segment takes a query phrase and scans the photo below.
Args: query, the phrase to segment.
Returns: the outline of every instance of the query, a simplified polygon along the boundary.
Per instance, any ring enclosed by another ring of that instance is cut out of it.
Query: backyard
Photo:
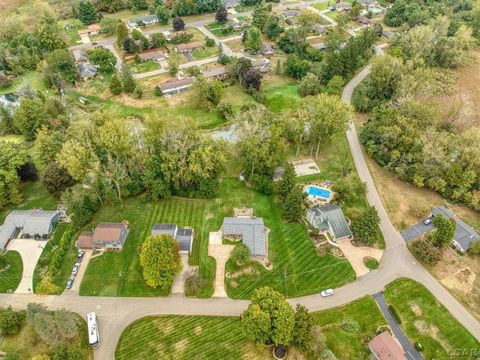
[[[480,349],[480,343],[450,314],[446,308],[437,301],[429,291],[420,284],[412,280],[406,279],[399,279],[388,285],[385,291],[385,296],[387,303],[393,306],[401,319],[400,325],[406,334],[413,343],[418,342],[423,345],[423,356],[427,359],[445,359],[453,357],[452,351],[459,350],[464,350],[468,353],[464,355],[455,356],[455,358],[462,359],[470,359],[469,352]]]

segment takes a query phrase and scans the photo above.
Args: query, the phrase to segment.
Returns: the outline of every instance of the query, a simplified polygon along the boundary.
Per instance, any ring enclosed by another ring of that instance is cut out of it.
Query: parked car
[[[429,217],[425,219],[424,218],[423,224],[426,225],[430,225],[432,223],[432,219],[433,218]]]
[[[70,277],[67,282],[66,287],[66,289],[71,289],[73,285],[74,279],[74,277]]]
[[[86,252],[82,250],[78,252],[77,258],[80,262],[83,258],[85,253]]]
[[[78,272],[80,266],[79,264],[75,264],[75,266],[74,266],[72,271],[72,275],[76,275]]]
[[[326,297],[333,295],[334,293],[333,289],[327,289],[322,291],[321,292],[321,296]]]

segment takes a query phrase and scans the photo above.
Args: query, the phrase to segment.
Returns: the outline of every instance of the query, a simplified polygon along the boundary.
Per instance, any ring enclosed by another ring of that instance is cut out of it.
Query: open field
[[[314,313],[315,324],[319,325],[326,337],[326,346],[336,355],[338,359],[368,359],[370,355],[367,346],[368,342],[378,333],[377,331],[387,325],[386,321],[373,298],[369,296],[355,301],[346,305],[322,312]]]
[[[20,254],[16,251],[8,251],[3,255],[9,267],[5,269],[0,272],[0,293],[9,292],[14,292],[18,286],[21,280],[23,271],[23,265],[22,260]]]
[[[9,87],[0,89],[0,95],[5,94],[11,93],[15,93],[27,86],[34,90],[41,90],[43,91],[47,89],[43,80],[43,76],[41,73],[34,71],[27,71],[22,75],[13,79],[12,78],[12,83]]]
[[[266,105],[269,110],[273,112],[280,112],[282,111],[296,108],[299,97],[298,91],[299,83],[293,80],[276,76],[266,76],[262,82],[262,89],[267,100]],[[273,63],[272,67],[276,65]]]
[[[401,327],[412,342],[419,342],[424,346],[423,355],[426,359],[445,359],[449,358],[462,359],[470,359],[468,353],[458,356],[454,356],[452,352],[456,350],[478,350],[480,347],[480,343],[450,314],[446,308],[439,304],[430,292],[420,284],[411,280],[405,279],[399,279],[387,286],[385,292],[385,298],[390,305],[393,305],[401,320]]]

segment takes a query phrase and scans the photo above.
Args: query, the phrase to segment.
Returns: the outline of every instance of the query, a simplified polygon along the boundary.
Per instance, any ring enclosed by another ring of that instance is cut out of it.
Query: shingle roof
[[[218,76],[220,76],[228,73],[226,67],[219,67],[209,70],[202,70],[202,74],[206,77],[208,78]]]
[[[41,235],[48,234],[51,228],[51,224],[54,219],[59,213],[59,211],[32,211],[31,215],[26,222],[24,226],[23,231],[25,234],[36,235],[36,234]]]
[[[152,50],[148,50],[138,53],[139,57],[144,60],[148,60],[153,59],[155,60],[160,59],[164,59],[166,58],[166,54],[163,52],[157,49],[150,49]]]
[[[158,22],[158,19],[156,15],[145,15],[143,16],[139,16],[132,18],[128,20],[129,24],[131,24],[135,25],[140,22],[147,23],[154,22]]]
[[[185,251],[190,252],[192,247],[193,237],[193,229],[189,228],[180,228],[175,224],[155,224],[152,228],[151,235],[167,234],[176,240],[179,245],[180,251]]]
[[[223,219],[222,232],[226,235],[233,235],[242,236],[243,243],[248,247],[253,256],[266,256],[266,250],[265,242],[266,238],[265,229],[263,218],[240,218],[228,217]]]
[[[406,360],[403,349],[393,338],[387,330],[371,340],[368,345],[371,351],[376,355],[378,359],[383,360]]]
[[[99,223],[95,229],[92,239],[94,241],[116,242],[121,240],[122,230],[126,230],[126,225],[123,223]]]
[[[326,205],[318,206],[307,210],[307,215],[312,225],[318,228],[322,228],[326,223],[333,234],[335,239],[351,236],[351,232],[345,217],[340,207],[331,203]]]
[[[97,74],[97,70],[96,66],[93,65],[88,63],[81,63],[77,65],[77,66],[79,73],[80,78],[86,78],[94,76]]]
[[[93,232],[91,231],[83,231],[79,236],[76,243],[78,248],[83,249],[93,249]]]
[[[183,78],[185,79],[174,80],[168,81],[164,83],[158,85],[158,86],[162,92],[168,91],[173,89],[182,88],[186,88],[190,86],[193,81],[192,78]]]
[[[441,214],[450,219],[454,219],[456,222],[456,229],[454,239],[466,252],[469,249],[472,243],[480,239],[480,235],[468,225],[443,206],[437,206],[432,211],[432,215],[436,216]]]

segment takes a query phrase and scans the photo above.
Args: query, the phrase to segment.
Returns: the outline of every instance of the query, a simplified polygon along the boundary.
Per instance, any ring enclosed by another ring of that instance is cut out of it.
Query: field
[[[8,251],[3,256],[7,262],[10,266],[9,268],[0,272],[0,292],[3,293],[9,291],[15,291],[19,284],[21,280],[23,271],[23,265],[22,260],[20,254],[16,251]]]
[[[128,326],[123,332],[116,349],[116,360],[127,360],[138,358],[147,360],[152,359],[221,359],[238,360],[242,359],[255,360],[271,360],[271,348],[260,349],[244,337],[239,317],[185,316],[156,316],[143,318]],[[331,349],[338,359],[367,359],[369,355],[366,345],[370,339],[374,337],[377,330],[386,324],[384,319],[375,302],[371,297],[366,297],[341,307],[313,314],[315,324],[319,326],[325,337],[326,342],[325,346]],[[289,350],[289,358],[296,359],[303,359],[307,358],[290,345]]]
[[[451,351],[458,350],[478,350],[480,347],[480,343],[450,314],[446,308],[439,304],[430,292],[420,284],[408,279],[399,279],[387,286],[385,292],[385,298],[390,305],[393,305],[402,321],[401,326],[409,338],[413,343],[419,342],[424,346],[423,356],[427,359],[445,359],[454,357],[460,359],[469,359],[468,355],[464,356],[453,356]]]
[[[336,355],[338,359],[369,359],[368,343],[387,323],[373,298],[368,296],[343,306],[322,312],[314,313],[315,324],[318,324],[326,337],[326,346]]]
[[[12,80],[12,84],[8,87],[0,89],[0,95],[5,94],[12,93],[16,93],[24,87],[28,86],[34,90],[46,90],[45,84],[43,80],[43,76],[41,73],[34,71],[27,71],[22,75],[13,79]]]

